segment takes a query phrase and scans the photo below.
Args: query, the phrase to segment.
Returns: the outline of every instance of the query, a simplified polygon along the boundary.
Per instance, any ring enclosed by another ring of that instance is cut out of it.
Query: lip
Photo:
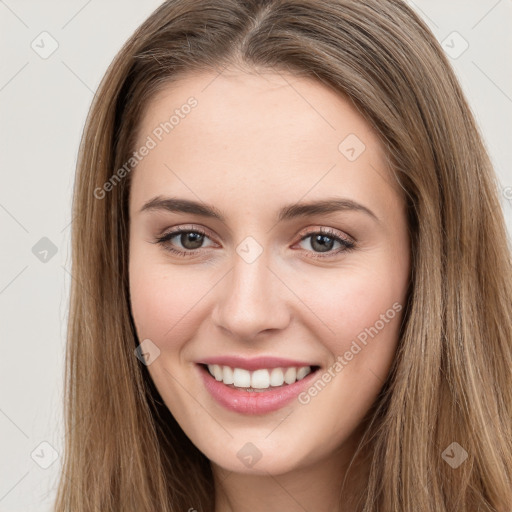
[[[218,356],[216,357],[206,358],[196,362],[199,364],[210,365],[216,364],[222,366],[228,366],[232,368],[238,368],[250,371],[261,369],[269,369],[281,367],[288,367],[319,366],[317,363],[307,362],[282,358],[278,358],[270,356],[264,356],[248,359],[237,356]]]
[[[304,378],[291,384],[261,392],[256,392],[242,391],[229,387],[222,382],[217,381],[209,372],[207,368],[201,364],[196,364],[198,370],[206,388],[214,399],[221,405],[228,410],[247,415],[259,415],[269,413],[280,409],[294,400],[302,392],[309,386],[313,378],[316,378],[318,371],[318,367]],[[300,364],[303,366],[311,366],[306,364]],[[210,364],[220,364],[218,363],[207,363]],[[287,364],[286,366],[296,366]],[[227,360],[223,357],[222,361]],[[221,358],[214,358],[220,360]]]

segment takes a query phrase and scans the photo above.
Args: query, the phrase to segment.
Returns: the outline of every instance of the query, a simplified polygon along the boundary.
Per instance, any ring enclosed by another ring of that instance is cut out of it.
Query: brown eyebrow
[[[288,205],[279,210],[278,221],[289,220],[294,218],[310,216],[317,214],[333,213],[340,211],[357,211],[364,212],[378,222],[381,220],[368,208],[352,200],[343,198],[332,198],[323,200]],[[149,211],[162,210],[172,212],[188,213],[216,219],[225,223],[225,216],[216,208],[210,205],[203,203],[181,198],[156,196],[144,204],[140,211]]]

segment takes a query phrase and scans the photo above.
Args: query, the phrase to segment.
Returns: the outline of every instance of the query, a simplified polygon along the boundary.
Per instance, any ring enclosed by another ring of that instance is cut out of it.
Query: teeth
[[[233,371],[230,367],[226,366],[223,366],[223,379],[222,379],[225,384],[234,384]]]
[[[222,368],[218,365],[214,365],[214,369],[213,367],[214,372],[214,376],[217,381],[222,381],[223,379],[223,372]]]
[[[279,368],[273,368],[270,374],[270,385],[273,386],[279,386],[283,385],[284,381],[283,369]]]
[[[297,374],[296,376],[297,380],[301,380],[311,372],[311,368],[309,367],[302,367],[297,370]]]
[[[290,367],[288,368],[287,368],[284,374],[284,380],[287,384],[291,384],[295,382],[296,380],[297,372],[295,368],[291,367]]]
[[[265,369],[259,369],[252,372],[244,369],[236,368],[214,364],[215,365],[208,365],[208,369],[210,373],[217,381],[221,381],[225,384],[231,387],[242,388],[246,388],[250,391],[267,389],[271,387],[278,387],[291,384],[304,378],[311,372],[311,367],[307,366],[295,368],[297,367]]]
[[[251,387],[258,389],[267,389],[270,385],[270,378],[269,371],[265,369],[261,369],[253,372],[251,376]]]
[[[233,371],[233,378],[234,382],[233,383],[235,387],[251,387],[251,375],[249,371],[243,369],[235,368]]]

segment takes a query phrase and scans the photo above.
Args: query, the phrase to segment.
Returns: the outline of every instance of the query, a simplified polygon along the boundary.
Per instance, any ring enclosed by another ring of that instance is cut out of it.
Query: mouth
[[[265,414],[280,409],[294,400],[312,383],[320,369],[319,365],[310,365],[270,367],[260,367],[249,370],[244,368],[222,364],[196,363],[197,367],[206,389],[214,400],[226,409],[240,414],[251,415]]]
[[[248,392],[264,392],[292,385],[296,382],[303,380],[306,376],[318,370],[319,366],[313,365],[313,366],[262,368],[252,371],[242,368],[238,368],[225,365],[213,364],[202,364],[201,366],[217,381],[222,383],[230,388]]]

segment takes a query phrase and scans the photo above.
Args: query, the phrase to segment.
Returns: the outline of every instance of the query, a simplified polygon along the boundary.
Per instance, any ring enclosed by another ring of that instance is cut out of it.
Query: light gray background
[[[62,382],[70,273],[70,209],[77,150],[88,108],[101,78],[113,57],[136,28],[162,1],[80,0],[0,0],[0,33],[2,48],[0,67],[0,172],[0,224],[1,228],[0,277],[0,390],[0,512],[50,511],[55,495],[63,449]],[[501,183],[502,201],[509,233],[512,233],[512,145],[510,140],[512,113],[512,0],[416,0],[408,2],[425,20],[449,54],[482,131]],[[56,254],[36,257],[32,249],[45,236],[55,245]],[[56,51],[44,60],[32,47],[32,43],[41,52],[51,50],[52,38],[58,45]],[[470,47],[460,55],[465,46],[465,40]]]

